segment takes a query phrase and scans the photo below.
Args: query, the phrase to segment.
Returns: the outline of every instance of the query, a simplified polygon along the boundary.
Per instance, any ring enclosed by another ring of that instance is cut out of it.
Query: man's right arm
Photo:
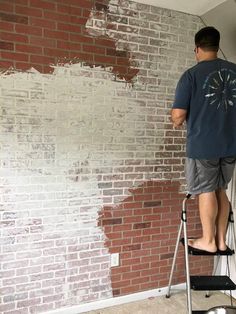
[[[182,126],[182,125],[186,119],[187,111],[188,110],[183,109],[173,108],[171,111],[171,120],[173,124],[174,127],[178,127]]]
[[[174,127],[178,127],[182,126],[182,125],[186,119],[189,109],[191,98],[192,86],[190,77],[188,72],[186,71],[182,76],[179,81],[177,85],[175,93],[175,97],[171,112],[171,120],[173,124]]]

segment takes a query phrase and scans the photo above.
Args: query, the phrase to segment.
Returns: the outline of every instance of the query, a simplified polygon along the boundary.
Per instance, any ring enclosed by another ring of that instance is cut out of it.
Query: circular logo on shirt
[[[209,75],[205,81],[203,88],[205,91],[205,98],[209,105],[213,106],[214,105],[217,109],[222,108],[227,111],[229,107],[233,107],[236,103],[236,73],[231,70],[224,68],[213,72]]]

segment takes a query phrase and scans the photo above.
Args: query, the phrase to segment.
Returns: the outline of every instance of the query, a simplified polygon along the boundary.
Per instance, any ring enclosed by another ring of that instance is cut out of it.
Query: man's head
[[[209,27],[205,27],[199,30],[195,35],[195,49],[196,57],[197,61],[199,61],[207,59],[211,59],[217,56],[217,53],[219,49],[220,35],[219,31],[215,28],[210,26]]]

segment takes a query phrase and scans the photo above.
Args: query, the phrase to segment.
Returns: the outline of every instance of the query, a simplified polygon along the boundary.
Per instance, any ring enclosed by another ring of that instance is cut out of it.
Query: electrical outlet
[[[111,254],[110,260],[111,262],[111,267],[115,267],[119,266],[119,253],[115,253]]]

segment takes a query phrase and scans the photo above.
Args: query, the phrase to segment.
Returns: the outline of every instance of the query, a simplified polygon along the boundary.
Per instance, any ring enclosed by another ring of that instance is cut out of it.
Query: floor
[[[186,294],[183,292],[179,292],[177,293],[173,293],[169,299],[164,296],[152,298],[145,300],[112,307],[104,309],[87,312],[85,314],[187,314],[186,299]],[[211,296],[207,299],[204,292],[192,292],[192,310],[207,310],[218,305],[230,305],[230,297],[220,292],[211,292]],[[234,300],[234,305],[236,305],[236,300]]]

